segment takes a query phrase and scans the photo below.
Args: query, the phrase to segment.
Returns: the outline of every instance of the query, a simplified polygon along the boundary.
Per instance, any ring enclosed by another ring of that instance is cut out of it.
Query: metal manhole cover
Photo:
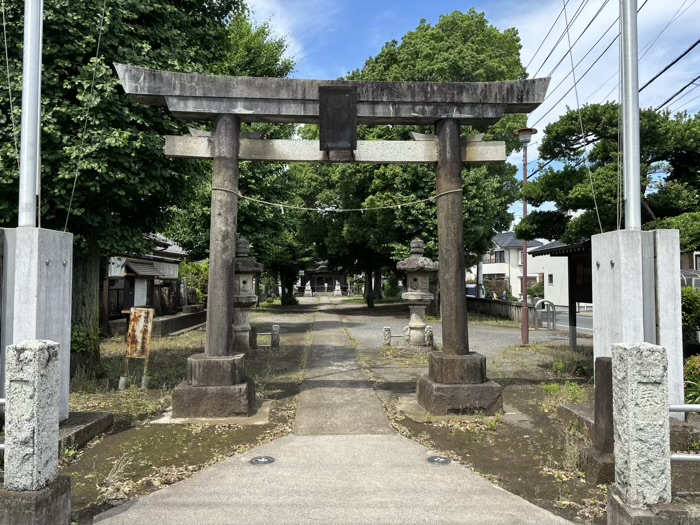
[[[442,456],[434,455],[436,456],[431,456],[427,458],[428,462],[435,464],[444,465],[448,464],[452,461],[446,457]]]
[[[267,456],[258,456],[258,457],[251,458],[250,463],[254,465],[265,465],[273,463],[275,461],[273,457]]]

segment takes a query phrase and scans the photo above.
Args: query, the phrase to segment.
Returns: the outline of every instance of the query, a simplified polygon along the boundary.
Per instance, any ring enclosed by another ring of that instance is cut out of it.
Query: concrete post
[[[60,344],[52,341],[30,340],[7,346],[6,352],[6,370],[5,385],[8,398],[5,417],[5,466],[4,489],[0,489],[0,525],[26,524],[31,525],[69,525],[71,521],[71,489],[70,478],[58,476],[59,405],[60,365]]]
[[[384,327],[383,330],[383,345],[386,346],[391,346],[391,331],[390,327]]]
[[[6,411],[6,428],[5,489],[12,491],[36,491],[42,489],[56,479],[58,471],[58,417],[60,368],[59,363],[59,344],[51,341],[25,341],[7,347],[6,388],[8,403]]]
[[[613,414],[613,397],[612,358],[608,357],[600,357],[595,360],[594,430],[593,443],[596,449],[602,453],[609,453],[613,452],[614,437]]]
[[[467,312],[466,307],[463,220],[462,171],[459,122],[454,119],[445,119],[438,122],[436,128],[438,139],[438,159],[436,185],[437,201],[437,214],[440,270],[439,275],[441,299],[441,309],[443,353],[451,355],[465,355],[469,353],[467,333]]]
[[[272,325],[271,332],[271,351],[275,352],[279,352],[281,347],[280,340],[280,325]]]
[[[670,436],[668,402],[668,365],[665,348],[647,343],[631,344],[614,344],[612,349],[613,375],[613,394],[615,471],[616,493],[625,505],[632,507],[641,507],[671,502]]]
[[[238,161],[240,126],[240,119],[233,115],[222,115],[217,119],[214,139],[215,149],[213,163],[209,271],[209,291],[207,305],[207,324],[205,352],[207,356],[226,356],[233,354],[233,303],[231,299],[234,292],[234,265],[237,219],[237,197],[239,168]]]
[[[38,228],[20,227],[2,230],[2,319],[0,323],[0,362],[4,362],[4,349],[9,345],[28,340],[51,340],[60,343],[60,358],[59,421],[69,417],[70,354],[71,340],[72,253],[73,234]],[[4,393],[4,367],[0,365],[0,397],[7,397]]]

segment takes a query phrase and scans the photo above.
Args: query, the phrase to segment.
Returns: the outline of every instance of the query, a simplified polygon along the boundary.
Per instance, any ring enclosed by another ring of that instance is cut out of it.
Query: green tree
[[[98,355],[98,292],[100,257],[118,253],[137,253],[147,249],[143,235],[163,228],[169,218],[167,211],[173,206],[184,206],[194,189],[210,174],[206,163],[164,158],[163,135],[187,133],[187,124],[175,120],[164,109],[140,105],[124,95],[112,64],[118,62],[178,71],[257,75],[274,75],[291,68],[291,62],[280,58],[285,41],[269,38],[268,28],[253,28],[247,19],[243,0],[204,2],[196,0],[113,0],[107,3],[99,54],[95,59],[102,2],[45,1],[42,101],[42,181],[41,220],[44,227],[63,229],[65,223],[75,236],[73,296],[74,348]],[[15,221],[18,184],[18,172],[7,90],[0,90],[0,221],[7,225]],[[16,96],[21,90],[23,1],[5,1],[12,88]],[[16,98],[14,120],[21,120]]]
[[[435,166],[366,166],[309,166],[292,168],[302,172],[302,193],[308,205],[334,206],[340,208],[370,208],[403,205],[399,208],[366,211],[362,213],[333,213],[308,215],[305,235],[316,247],[321,258],[328,259],[331,265],[349,271],[364,271],[368,276],[382,268],[394,269],[396,261],[407,256],[409,241],[418,235],[426,241],[427,255],[435,258],[437,254],[437,237],[436,210],[434,202],[411,203],[431,197],[435,190]],[[520,41],[516,29],[501,31],[490,25],[483,14],[473,9],[466,13],[456,12],[443,16],[434,26],[422,20],[417,29],[406,34],[401,40],[388,42],[376,57],[368,59],[363,68],[352,72],[347,79],[365,81],[425,81],[448,82],[499,81],[525,78],[525,71],[519,59]],[[507,208],[517,197],[516,167],[504,164],[464,168],[463,172],[465,213],[465,254],[470,262],[489,249],[495,232],[508,228],[513,218]],[[512,132],[526,123],[523,115],[510,115],[486,131],[486,140],[506,140],[508,153],[520,147]],[[376,126],[359,128],[358,133],[360,139],[409,140],[410,130],[434,134],[433,128]],[[478,130],[465,129],[462,133],[474,133]],[[307,134],[314,137],[313,127]]]
[[[580,111],[570,110],[557,121],[547,126],[540,150],[542,163],[556,162],[558,167],[546,166],[535,180],[528,183],[525,192],[529,202],[537,207],[549,201],[556,206],[553,210],[533,211],[515,228],[519,238],[536,238],[561,239],[566,242],[579,242],[596,233],[613,230],[624,223],[624,206],[621,181],[623,176],[618,146],[618,103],[586,105]],[[646,228],[680,228],[684,252],[700,248],[700,234],[697,227],[697,213],[700,207],[697,160],[700,156],[700,119],[697,115],[658,113],[649,108],[640,111],[641,185],[642,220]]]

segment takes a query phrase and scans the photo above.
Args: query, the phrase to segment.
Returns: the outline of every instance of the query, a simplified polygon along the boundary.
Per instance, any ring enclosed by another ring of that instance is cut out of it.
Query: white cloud
[[[307,56],[309,50],[316,46],[322,45],[322,35],[331,32],[335,24],[339,23],[341,12],[341,6],[332,0],[249,0],[248,5],[251,10],[253,19],[259,23],[268,22],[276,35],[285,36],[288,46],[286,55],[295,60],[296,64],[295,76],[301,78],[335,78],[334,71],[332,77],[323,69],[308,63]]]

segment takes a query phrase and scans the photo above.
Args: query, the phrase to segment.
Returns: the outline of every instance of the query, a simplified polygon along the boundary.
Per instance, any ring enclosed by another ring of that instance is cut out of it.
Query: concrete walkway
[[[218,463],[182,482],[97,516],[95,522],[106,525],[149,524],[155,525],[294,524],[427,524],[564,525],[568,522],[494,485],[470,470],[457,464],[437,465],[429,463],[430,450],[393,432],[381,406],[361,368],[337,315],[326,298],[320,307],[315,326],[309,367],[302,387],[294,434]],[[273,456],[275,463],[259,466],[250,465],[249,460],[256,456]]]

